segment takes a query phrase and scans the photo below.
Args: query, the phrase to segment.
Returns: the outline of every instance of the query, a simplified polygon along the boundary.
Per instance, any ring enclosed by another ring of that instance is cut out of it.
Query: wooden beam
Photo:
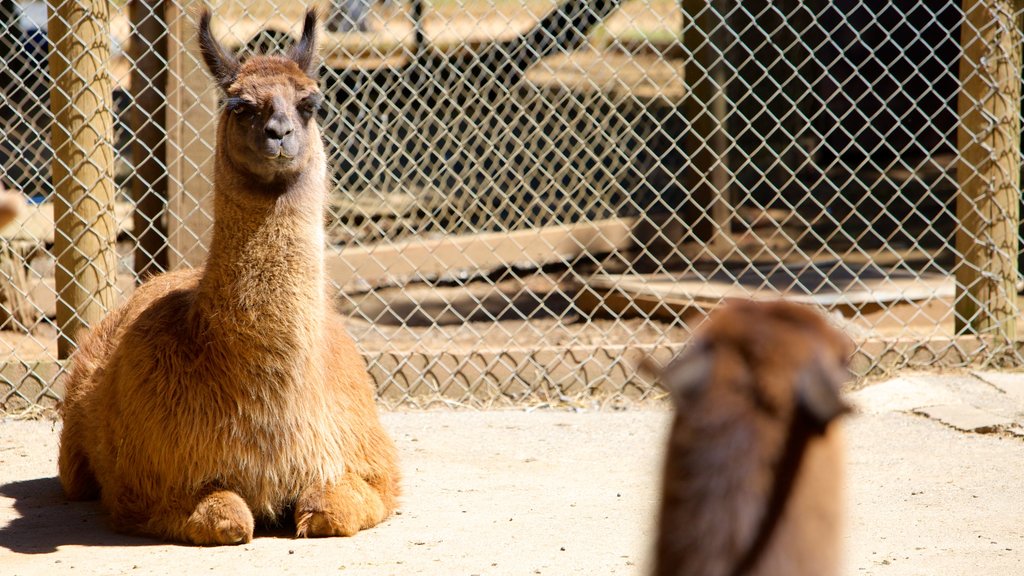
[[[1016,339],[1018,309],[1016,299],[1020,190],[1021,21],[1014,0],[963,0],[964,20],[961,27],[962,56],[959,69],[961,85],[958,101],[960,120],[957,139],[960,157],[956,172],[961,192],[957,197],[957,217],[956,250],[963,258],[956,268],[958,291],[956,299],[956,332],[998,337],[1009,343]]]
[[[29,242],[44,245],[54,244],[55,238],[54,203],[44,203],[42,204],[31,204],[25,208],[20,216],[4,227],[0,228],[0,237],[13,241]],[[134,230],[132,215],[134,211],[132,204],[125,202],[114,202],[114,223],[119,233],[130,233]]]
[[[212,181],[216,123],[217,94],[210,76],[201,63],[195,42],[196,30],[193,15],[203,3],[198,0],[184,0],[165,4],[168,34],[168,79],[166,116],[168,189],[167,222],[169,252],[168,262],[171,269],[203,265],[206,257],[206,247],[212,231]],[[224,15],[218,10],[215,20],[224,19]]]
[[[139,282],[151,275],[168,270],[167,231],[164,217],[167,201],[166,107],[168,30],[165,17],[166,2],[162,0],[131,0],[129,4],[132,32],[130,50],[132,65],[131,79],[132,107],[130,118],[133,132],[132,151],[134,169],[131,179],[132,197],[135,203],[134,226],[135,233],[134,270]]]
[[[694,311],[707,311],[728,299],[747,299],[771,301],[779,299],[816,306],[829,310],[838,310],[847,317],[899,303],[928,301],[933,299],[952,298],[955,290],[953,281],[945,275],[932,274],[915,277],[871,278],[844,281],[844,286],[829,286],[811,291],[710,280],[702,280],[693,276],[680,278],[669,275],[621,275],[599,274],[586,279],[589,290],[584,292],[589,299],[582,304],[587,308],[604,311],[614,317],[634,315],[639,312],[652,311],[665,318],[679,317]]]
[[[64,397],[64,386],[59,377],[63,368],[63,362],[44,361],[0,362],[0,416],[38,407],[51,409],[56,407]]]
[[[535,266],[568,261],[585,254],[599,254],[628,249],[633,241],[631,232],[634,224],[633,218],[616,218],[604,220],[516,231],[453,236],[436,239],[419,239],[396,243],[329,251],[325,265],[330,278],[343,287],[388,285],[419,277],[452,277],[464,272],[481,273],[502,267],[519,266]]]
[[[726,0],[681,0],[683,15],[682,41],[687,55],[684,77],[687,89],[683,107],[690,129],[684,141],[687,161],[683,184],[690,197],[684,211],[696,218],[679,243],[695,240],[704,243],[715,254],[725,253],[731,248],[730,225],[732,216],[731,177],[728,160],[730,149],[727,124],[728,106],[726,90],[726,53],[724,37],[728,7]]]

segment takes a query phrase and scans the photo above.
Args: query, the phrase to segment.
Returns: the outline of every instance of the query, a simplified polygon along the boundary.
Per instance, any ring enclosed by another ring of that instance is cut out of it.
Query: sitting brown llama
[[[812,308],[785,302],[764,303],[736,301],[714,312],[689,347],[667,366],[660,378],[673,397],[676,413],[670,429],[663,481],[663,498],[653,573],[659,576],[833,576],[839,573],[842,522],[843,446],[835,419],[849,409],[840,396],[840,386],[848,377],[847,364],[853,343]]]
[[[203,545],[236,544],[251,540],[256,519],[272,525],[292,510],[298,537],[350,535],[383,521],[396,509],[399,476],[394,445],[380,424],[366,364],[328,301],[323,260],[326,181],[325,153],[314,115],[323,97],[313,76],[317,15],[307,12],[301,39],[285,56],[258,55],[241,62],[212,38],[209,11],[202,11],[197,29],[202,56],[226,98],[217,129],[214,183],[215,225],[206,268],[159,275],[138,288],[130,300],[82,338],[67,377],[59,460],[60,480],[69,499],[101,498],[117,530]]]

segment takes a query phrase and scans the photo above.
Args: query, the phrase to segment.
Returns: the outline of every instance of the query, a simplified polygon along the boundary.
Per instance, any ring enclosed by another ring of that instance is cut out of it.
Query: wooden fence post
[[[54,214],[56,228],[54,250],[56,257],[57,321],[59,330],[58,353],[63,360],[74,350],[74,339],[80,327],[95,325],[113,305],[116,267],[114,206],[112,88],[108,67],[110,59],[109,0],[57,0],[50,5],[48,29],[51,46],[50,68],[54,83],[50,94],[54,121],[51,138],[54,151],[52,173],[55,189]]]
[[[727,116],[729,112],[726,91],[726,51],[724,47],[727,1],[682,0],[683,18],[683,43],[689,57],[684,72],[685,83],[688,89],[684,106],[690,127],[685,143],[688,166],[684,173],[684,185],[689,196],[687,213],[694,213],[697,219],[692,226],[692,237],[683,240],[704,242],[712,254],[721,257],[726,255],[732,247],[730,225],[732,213]]]
[[[1004,342],[1015,341],[1018,309],[1016,289],[1020,190],[1021,27],[1015,11],[1020,2],[1013,0],[963,0],[964,19],[961,30],[962,55],[959,70],[961,85],[957,108],[961,120],[958,132],[959,160],[957,174],[960,192],[957,198],[957,219],[956,249],[961,259],[956,268],[956,332],[993,336]]]
[[[166,147],[166,102],[168,30],[165,17],[165,0],[130,0],[129,7],[132,26],[131,49],[132,74],[131,78],[132,106],[131,122],[134,139],[132,143],[132,157],[135,168],[131,185],[133,199],[135,203],[134,222],[134,237],[137,244],[134,253],[134,268],[137,282],[168,269],[167,246],[168,241],[167,228],[163,219],[167,204],[168,186]]]

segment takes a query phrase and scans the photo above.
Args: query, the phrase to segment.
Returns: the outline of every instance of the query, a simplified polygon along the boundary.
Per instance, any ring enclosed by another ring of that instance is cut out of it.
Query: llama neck
[[[256,337],[258,342],[272,347],[305,348],[307,343],[319,340],[327,305],[325,290],[323,216],[325,205],[325,177],[322,149],[307,170],[282,190],[272,194],[258,188],[238,189],[248,185],[218,154],[214,191],[215,223],[205,273],[199,288],[197,304],[210,328]]]
[[[736,564],[754,539],[771,487],[771,462],[759,457],[764,431],[752,425],[744,426],[731,417],[723,415],[721,422],[697,429],[678,425],[673,428],[663,486],[664,495],[657,547],[657,568],[654,573],[659,576],[700,574],[706,576],[730,576]]]

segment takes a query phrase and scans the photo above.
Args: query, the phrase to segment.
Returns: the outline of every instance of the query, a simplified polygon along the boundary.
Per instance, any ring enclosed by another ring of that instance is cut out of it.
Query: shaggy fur
[[[839,392],[853,344],[811,308],[788,303],[733,302],[714,313],[692,344],[661,375],[678,408],[669,435],[663,482],[663,498],[654,574],[681,576],[829,576],[838,574],[841,544],[843,453],[840,431],[832,420],[847,410]],[[812,429],[777,524],[768,527],[766,544],[747,569],[740,568],[763,524],[794,423],[806,417]]]
[[[323,259],[326,168],[324,150],[313,113],[320,97],[316,81],[309,77],[315,41],[315,14],[308,13],[302,40],[289,57],[257,56],[241,64],[209,34],[209,13],[200,16],[201,51],[228,102],[218,124],[214,187],[215,227],[206,268],[159,275],[138,288],[130,300],[82,338],[67,378],[59,461],[60,480],[69,499],[101,498],[118,530],[203,545],[234,544],[251,540],[255,521],[275,522],[292,510],[298,536],[350,535],[381,522],[394,511],[399,490],[395,448],[379,422],[372,383],[362,358],[327,298]]]

